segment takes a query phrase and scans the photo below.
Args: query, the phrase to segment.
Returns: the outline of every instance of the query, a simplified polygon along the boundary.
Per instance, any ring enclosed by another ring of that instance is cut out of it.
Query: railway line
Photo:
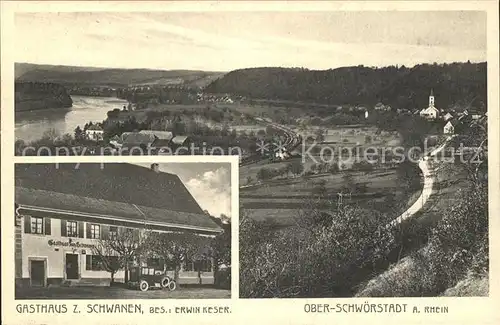
[[[300,144],[302,140],[301,136],[295,133],[294,131],[287,127],[271,121],[272,120],[256,117],[255,120],[257,123],[265,125],[266,127],[270,127],[274,129],[280,133],[284,135],[283,141],[280,145],[285,151],[290,152],[296,148]],[[239,166],[247,166],[267,159],[269,157],[260,152],[257,151],[246,157],[241,159]],[[272,146],[270,146],[269,150],[273,150]]]

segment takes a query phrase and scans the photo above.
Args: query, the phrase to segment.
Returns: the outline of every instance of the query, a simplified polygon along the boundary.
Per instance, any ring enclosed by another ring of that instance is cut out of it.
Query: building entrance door
[[[66,278],[70,280],[71,279],[79,279],[79,275],[78,254],[66,254]]]
[[[30,263],[30,274],[31,286],[45,286],[45,262],[42,260],[31,260]]]

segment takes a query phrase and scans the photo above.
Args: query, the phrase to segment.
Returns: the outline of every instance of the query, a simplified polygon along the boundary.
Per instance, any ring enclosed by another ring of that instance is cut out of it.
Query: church
[[[438,118],[439,112],[439,111],[435,106],[433,91],[432,88],[430,93],[429,100],[429,106],[426,108],[421,110],[420,112],[420,116],[426,119],[430,120],[434,120]]]

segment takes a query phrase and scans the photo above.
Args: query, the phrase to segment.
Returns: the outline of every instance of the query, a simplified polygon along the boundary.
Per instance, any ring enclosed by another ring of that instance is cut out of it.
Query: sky
[[[402,65],[411,66],[421,63],[468,61],[475,62],[486,61],[486,12],[472,11],[416,11],[324,12],[213,12],[125,13],[121,12],[65,13],[15,13],[16,40],[16,62],[121,68],[190,69],[210,71],[227,71],[243,68],[276,66],[287,67],[303,67],[311,69],[325,69],[356,65],[375,66]]]
[[[228,163],[159,163],[159,171],[177,174],[186,187],[196,200],[203,210],[207,210],[212,216],[219,217],[222,213],[231,218],[231,165]],[[139,164],[140,165],[150,169],[150,163]]]

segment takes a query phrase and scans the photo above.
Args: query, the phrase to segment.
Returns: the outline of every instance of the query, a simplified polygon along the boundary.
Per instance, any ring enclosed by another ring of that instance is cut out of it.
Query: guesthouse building
[[[121,163],[43,164],[15,164],[15,276],[16,286],[85,285],[109,285],[112,275],[103,268],[101,255],[96,254],[95,247],[101,241],[116,237],[120,232],[128,230],[138,232],[146,230],[163,233],[189,233],[197,236],[214,237],[222,231],[220,226],[208,215],[201,208],[177,175],[159,171],[158,164],[152,164],[150,168],[129,164]],[[214,284],[214,263],[207,257],[194,262],[186,260],[180,270],[179,283]],[[126,272],[122,268],[114,276],[115,281],[124,281]],[[173,269],[165,265],[167,273],[173,275]]]

